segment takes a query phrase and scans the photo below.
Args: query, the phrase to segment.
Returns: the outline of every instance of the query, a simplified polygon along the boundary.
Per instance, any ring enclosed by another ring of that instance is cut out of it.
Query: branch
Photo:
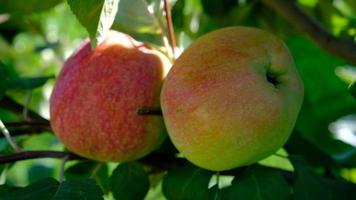
[[[0,101],[0,107],[7,109],[15,113],[22,114],[23,110],[25,109],[24,106],[16,102],[7,96],[4,96]],[[48,120],[44,118],[35,112],[30,110],[28,110],[27,113],[30,118],[34,120],[36,120],[40,122],[48,122]]]
[[[169,0],[164,0],[164,5],[166,21],[167,22],[168,34],[171,47],[173,55],[174,60],[175,58],[175,53],[176,43],[175,38],[173,25],[172,21],[170,8],[169,4]]]
[[[70,152],[54,151],[26,151],[24,152],[16,153],[9,155],[4,156],[0,156],[0,164],[10,163],[23,160],[43,158],[53,158],[69,160],[89,160],[78,155],[74,154]],[[178,158],[172,155],[168,155],[156,153],[152,153],[147,156],[137,161],[143,164],[152,168],[151,173],[156,173],[177,168],[184,165],[188,163],[187,159],[182,158]],[[242,167],[231,170],[219,172],[223,175],[235,175],[239,174],[244,171],[248,167]],[[269,168],[279,171],[284,176],[285,176],[288,182],[292,182],[293,176],[292,172],[286,171],[270,167]]]
[[[4,156],[0,156],[0,164],[3,164],[10,163],[18,161],[31,159],[46,158],[58,158],[62,159],[63,158],[68,157],[68,160],[86,160],[86,159],[75,154],[69,152],[53,151],[23,151],[25,152],[21,152]]]
[[[305,33],[318,45],[323,49],[334,55],[347,60],[353,64],[356,64],[356,43],[351,40],[340,38],[334,36],[326,30],[313,18],[309,16],[298,6],[293,1],[289,0],[262,0],[263,3],[273,9],[278,13],[285,18],[291,23],[300,31]]]

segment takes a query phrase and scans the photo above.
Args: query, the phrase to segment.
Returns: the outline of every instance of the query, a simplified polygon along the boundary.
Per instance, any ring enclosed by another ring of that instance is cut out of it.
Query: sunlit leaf
[[[158,34],[162,31],[158,21],[155,16],[150,13],[148,9],[148,3],[144,0],[120,0],[117,14],[113,25],[113,29],[114,29],[129,33],[143,33]]]
[[[70,5],[71,9],[76,16],[79,21],[87,30],[89,34],[91,41],[92,47],[96,47],[102,41],[109,30],[115,18],[117,11],[118,4],[119,0],[68,0],[68,4]]]

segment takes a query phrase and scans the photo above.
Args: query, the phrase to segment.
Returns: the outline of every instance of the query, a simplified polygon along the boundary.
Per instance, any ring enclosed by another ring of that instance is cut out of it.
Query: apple
[[[165,137],[165,129],[162,116],[138,115],[138,110],[143,107],[159,107],[159,97],[163,79],[170,66],[168,59],[162,54],[141,42],[136,41],[128,35],[115,31],[110,31],[104,41],[94,49],[91,48],[88,38],[65,63],[55,84],[50,100],[50,118],[51,126],[58,137],[68,149],[84,157],[101,161],[115,161],[120,162],[138,159],[149,153],[159,146]]]
[[[291,55],[285,44],[281,40],[269,33],[256,28],[240,27],[228,27],[207,34],[198,39],[189,46],[176,61],[166,77],[161,93],[161,103],[162,111],[169,136],[175,146],[189,161],[203,168],[219,171],[252,164],[272,154],[286,143],[292,131],[302,103],[304,90],[302,82],[297,72]]]

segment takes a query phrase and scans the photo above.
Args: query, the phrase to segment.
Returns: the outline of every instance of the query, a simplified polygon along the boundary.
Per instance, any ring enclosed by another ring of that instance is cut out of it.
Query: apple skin
[[[68,149],[84,157],[101,161],[115,161],[120,162],[138,159],[149,153],[160,145],[166,135],[162,116],[137,115],[138,110],[142,107],[159,107],[159,97],[163,79],[170,66],[169,61],[164,55],[127,35],[116,31],[110,31],[105,40],[92,51],[88,38],[80,47],[64,64],[53,90],[50,100],[50,122],[55,133]]]
[[[251,164],[256,162],[270,155],[283,146],[291,134],[303,100],[304,88],[288,49],[283,42],[271,34],[256,28],[238,27],[228,27],[206,34],[191,44],[176,61],[166,77],[161,93],[161,105],[165,123],[171,140],[178,150],[190,161],[198,166],[211,170],[220,171]]]

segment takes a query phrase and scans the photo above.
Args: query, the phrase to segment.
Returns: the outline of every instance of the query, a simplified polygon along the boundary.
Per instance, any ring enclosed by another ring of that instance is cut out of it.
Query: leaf
[[[1,0],[0,13],[9,13],[24,14],[28,14],[47,10],[55,6],[61,2],[63,1],[61,0],[45,0],[47,1],[39,0]]]
[[[354,82],[349,86],[348,90],[351,95],[355,98],[356,98],[356,81]]]
[[[212,174],[211,172],[194,166],[189,164],[183,167],[168,171],[163,180],[162,185],[162,190],[164,195],[169,199],[175,200],[196,199],[201,199],[207,191],[209,182],[211,178]]]
[[[68,180],[70,181],[65,181],[61,183],[58,189],[58,190],[52,199],[55,200],[103,200],[103,193],[100,188],[93,179],[83,179],[85,180],[78,181]]]
[[[42,77],[8,77],[5,81],[5,83],[4,83],[8,90],[9,89],[21,89],[25,90],[34,89],[44,85],[48,80],[54,78],[54,76],[46,76]]]
[[[116,15],[117,11],[118,4],[120,0],[67,0],[68,3],[72,11],[76,16],[79,21],[86,29],[88,31],[91,42],[92,47],[94,48],[100,43],[101,43],[112,25]]]
[[[50,167],[43,165],[35,164],[31,166],[28,171],[28,178],[29,182],[32,182],[37,181],[43,179],[47,177],[50,177],[54,175],[54,169]]]
[[[147,2],[144,0],[120,0],[118,8],[118,11],[113,24],[113,29],[114,29],[129,33],[141,33],[160,34],[162,30],[157,19],[154,15],[149,12]]]
[[[335,179],[327,178],[323,177],[316,174],[312,171],[310,167],[301,163],[294,158],[292,160],[294,165],[296,169],[293,187],[294,193],[294,199],[297,200],[332,200],[336,199],[341,200],[350,200],[354,198],[356,194],[356,185],[346,181],[339,178],[333,178]]]
[[[10,194],[11,193],[15,192],[16,190],[21,189],[20,187],[16,187],[7,185],[1,185],[0,188],[0,199],[4,198],[5,196]]]
[[[83,161],[85,162],[80,162],[70,167],[65,171],[64,175],[67,181],[68,180],[76,180],[78,181],[86,178],[90,178],[91,177],[95,179],[98,184],[105,192],[109,190],[109,183],[108,168],[106,164],[102,163],[95,162],[89,161]]]
[[[231,188],[228,188],[230,187],[221,189],[217,186],[219,185],[214,185],[214,186],[207,190],[205,194],[204,194],[202,199],[207,200],[223,200],[228,199],[227,194],[227,190]]]
[[[242,173],[236,176],[233,181],[231,186],[230,195],[230,199],[245,199],[268,200],[286,200],[291,198],[291,192],[289,187],[287,183],[283,177],[280,173],[274,170],[267,168],[259,166],[252,166]]]
[[[5,65],[0,61],[0,100],[1,100],[5,92],[6,88],[5,82],[7,75],[8,77],[8,72]]]
[[[231,9],[233,9],[238,3],[238,1],[234,0],[201,0],[201,3],[203,8],[207,14],[214,16],[218,16],[227,15]]]
[[[345,65],[345,61],[339,59],[323,51],[304,37],[294,37],[287,39],[287,44],[290,49],[295,61],[298,70],[304,83],[305,91],[305,96],[303,105],[296,124],[296,130],[307,140],[324,152],[332,157],[336,161],[341,164],[356,166],[356,153],[353,147],[335,139],[330,132],[328,128],[329,124],[341,117],[356,112],[356,106],[355,99],[347,92],[347,85],[338,78],[335,73],[335,68],[340,65]],[[317,75],[317,80],[314,76]]]
[[[119,165],[113,172],[111,179],[111,190],[113,194],[116,199],[126,199],[135,200],[135,199],[139,200],[144,199],[149,189],[149,181],[148,176],[142,166],[135,162],[124,163]]]
[[[20,188],[10,192],[5,193],[3,196],[0,196],[0,199],[5,200],[34,200],[32,199],[41,200],[46,200],[51,199],[56,192],[59,184],[55,179],[51,178],[46,178],[41,180],[27,186],[23,188]],[[13,189],[15,188],[11,188],[9,189]]]

